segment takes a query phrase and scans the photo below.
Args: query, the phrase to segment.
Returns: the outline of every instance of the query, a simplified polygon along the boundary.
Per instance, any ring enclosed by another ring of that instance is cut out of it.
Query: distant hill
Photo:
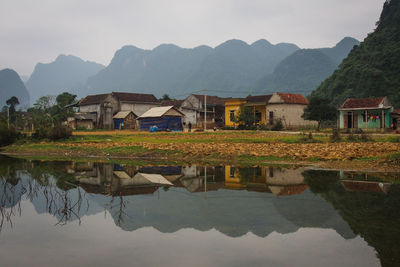
[[[105,67],[104,66],[93,62],[84,61],[77,57],[70,55],[59,55],[54,62],[48,63],[49,64],[38,63],[28,81],[25,83],[31,95],[31,101],[33,105],[39,97],[46,95],[57,95],[65,91],[77,94],[84,97],[88,92],[81,91],[86,83],[88,77],[93,75]]]
[[[284,59],[277,65],[272,74],[268,74],[258,81],[255,87],[256,91],[263,91],[268,92],[281,91],[297,93],[308,95],[320,85],[323,80],[333,73],[333,72],[354,46],[360,44],[355,38],[346,37],[335,46],[332,48],[310,49],[304,49],[298,50]]]
[[[391,1],[386,1],[375,31],[369,35],[359,46],[354,48],[336,71],[315,90],[312,95],[326,97],[332,100],[335,105],[339,106],[349,97],[371,97],[388,96],[393,105],[400,107],[400,0],[393,0]]]
[[[145,50],[132,46],[126,46],[117,51],[109,66],[92,77],[88,78],[87,89],[97,93],[113,90],[142,92],[153,93],[159,96],[165,93],[175,96],[203,89],[211,90],[248,91],[250,86],[265,74],[271,72],[278,63],[288,55],[299,49],[295,44],[281,44],[273,45],[265,40],[259,40],[251,45],[239,40],[230,40],[214,48],[206,46],[201,46],[191,49],[187,49],[172,45],[161,45],[152,50]]]
[[[18,74],[14,70],[8,69],[4,69],[0,71],[0,109],[5,105],[7,100],[11,98],[12,96],[16,96],[21,104],[16,109],[28,107],[29,103],[30,97],[28,92],[24,84]]]

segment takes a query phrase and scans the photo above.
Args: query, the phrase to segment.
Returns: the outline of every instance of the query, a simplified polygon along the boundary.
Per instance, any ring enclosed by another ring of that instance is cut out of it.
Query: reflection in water
[[[133,231],[150,226],[163,233],[174,233],[181,229],[192,228],[201,231],[215,229],[229,237],[243,236],[250,232],[259,237],[267,237],[273,232],[284,234],[298,232],[300,228],[334,229],[343,239],[354,239],[358,234],[376,249],[382,265],[393,266],[400,264],[400,251],[398,245],[400,234],[396,227],[400,222],[398,210],[400,206],[400,194],[398,185],[393,183],[398,177],[394,177],[374,175],[348,172],[307,170],[303,168],[211,166],[136,166],[91,162],[48,162],[17,160],[1,156],[0,171],[0,229],[7,224],[12,226],[13,216],[23,216],[21,202],[30,201],[38,214],[47,213],[56,217],[59,225],[64,225],[73,221],[84,221],[85,216],[103,213],[111,215],[116,225],[126,231]]]

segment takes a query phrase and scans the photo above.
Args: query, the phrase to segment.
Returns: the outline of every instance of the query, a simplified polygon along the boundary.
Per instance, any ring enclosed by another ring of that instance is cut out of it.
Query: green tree
[[[307,120],[313,120],[318,122],[318,125],[317,130],[319,131],[321,126],[321,122],[326,121],[333,121],[336,119],[336,115],[337,113],[336,108],[331,105],[329,100],[325,98],[316,97],[312,97],[308,105],[305,109],[303,114],[302,117],[303,118]]]
[[[6,103],[9,107],[8,110],[9,114],[8,114],[11,125],[15,123],[16,115],[16,106],[20,104],[18,98],[15,96],[12,97],[6,101]]]
[[[164,94],[160,100],[162,101],[163,100],[171,100],[171,99],[168,94]]]
[[[235,118],[236,122],[243,124],[246,127],[244,128],[249,128],[254,125],[255,121],[255,116],[251,108],[247,107],[243,107],[239,112],[238,116]]]

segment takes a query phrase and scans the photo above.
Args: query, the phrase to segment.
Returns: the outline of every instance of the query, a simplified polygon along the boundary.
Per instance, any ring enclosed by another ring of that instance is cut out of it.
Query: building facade
[[[387,98],[388,97],[378,97],[376,98],[364,98],[358,99],[352,98],[348,98],[338,110],[339,112],[338,121],[338,125],[340,129],[362,129],[367,131],[382,130],[391,128],[393,123],[393,119],[391,115],[393,111],[393,107]]]

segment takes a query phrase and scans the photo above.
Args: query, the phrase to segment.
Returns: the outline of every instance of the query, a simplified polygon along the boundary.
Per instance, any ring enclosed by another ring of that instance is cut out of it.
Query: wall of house
[[[266,109],[266,105],[256,105],[252,106],[249,104],[246,106],[249,107],[254,113],[258,112],[261,113],[261,120],[258,122],[257,123],[258,125],[262,124],[266,125],[267,124]]]
[[[225,126],[232,127],[233,127],[238,124],[233,121],[231,121],[230,115],[232,110],[234,112],[235,116],[238,116],[239,114],[240,108],[244,103],[245,105],[246,101],[240,100],[234,100],[230,101],[226,101],[225,104],[225,116],[224,114],[225,120]]]
[[[124,119],[124,127],[122,128],[127,129],[135,129],[136,127],[136,120],[135,116],[131,113]]]
[[[269,115],[272,111],[274,116],[274,124],[277,120],[281,119],[283,124],[285,128],[295,127],[308,126],[313,126],[317,125],[317,121],[312,121],[304,120],[301,116],[303,115],[306,105],[296,104],[271,104],[269,103],[266,107],[266,112],[267,124],[269,121]]]
[[[73,129],[87,129],[89,130],[94,129],[94,122],[91,120],[75,120],[75,128]]]
[[[369,115],[368,118],[369,116],[368,122],[364,122],[363,119],[364,113],[365,115],[365,110],[356,110],[352,111],[353,116],[354,116],[353,120],[355,120],[354,123],[353,128],[369,129],[373,130],[380,129],[381,127],[381,122],[382,110],[377,109],[375,110],[368,110],[368,114],[379,116],[379,119],[371,119]],[[345,111],[341,110],[339,114],[339,125],[340,129],[345,129],[348,127],[347,123],[348,119],[348,112],[350,111]],[[392,121],[390,115],[390,114],[393,110],[393,108],[392,108],[388,110],[384,110],[384,128],[390,128],[391,126]]]
[[[186,126],[186,128],[189,122],[192,124],[193,127],[196,123],[197,119],[197,112],[195,110],[189,109],[180,108],[180,111],[185,115],[182,119]]]
[[[154,107],[156,107],[161,106],[157,103],[133,103],[121,102],[121,110],[124,111],[132,111],[138,116],[140,116],[150,109]]]

